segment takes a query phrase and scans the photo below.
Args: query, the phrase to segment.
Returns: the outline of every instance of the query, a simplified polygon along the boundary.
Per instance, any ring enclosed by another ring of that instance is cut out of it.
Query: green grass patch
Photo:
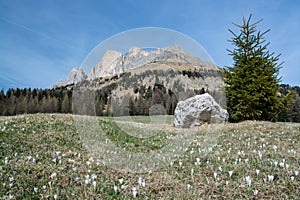
[[[136,188],[138,199],[218,199],[222,198],[235,199],[268,199],[272,198],[285,199],[299,199],[300,195],[300,144],[300,124],[292,123],[277,123],[248,121],[236,124],[225,124],[216,145],[212,146],[207,154],[202,153],[202,148],[205,141],[205,132],[198,133],[190,146],[186,149],[184,154],[165,167],[155,171],[139,174],[114,170],[104,164],[102,160],[93,157],[85,148],[74,122],[72,115],[52,114],[37,114],[33,115],[23,115],[12,117],[0,117],[0,198],[25,199],[84,199],[134,199],[132,188]],[[175,133],[169,130],[159,129],[150,129],[145,132],[141,124],[150,124],[149,117],[134,116],[134,122],[125,118],[118,119],[99,117],[98,122],[101,129],[112,143],[131,152],[147,152],[153,150],[158,151],[168,144]],[[140,178],[145,179],[145,187],[139,183]],[[167,116],[167,122],[172,123],[172,116]],[[251,185],[245,181],[246,176],[250,177]],[[145,133],[145,137],[136,137]]]

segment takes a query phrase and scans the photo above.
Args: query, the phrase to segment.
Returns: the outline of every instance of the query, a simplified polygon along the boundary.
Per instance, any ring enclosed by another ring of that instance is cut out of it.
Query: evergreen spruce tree
[[[280,54],[276,56],[267,49],[269,44],[266,41],[264,35],[270,31],[270,29],[263,32],[257,30],[257,24],[263,20],[261,20],[251,24],[251,14],[247,20],[243,17],[243,25],[233,24],[239,28],[239,33],[236,33],[229,29],[233,36],[229,41],[236,47],[232,50],[228,50],[229,54],[233,59],[233,66],[226,67],[224,71],[224,81],[226,85],[227,109],[230,116],[230,121],[236,122],[244,120],[272,120],[276,119],[276,115],[284,108],[291,98],[291,93],[283,98],[279,98],[279,86],[280,78],[278,74],[282,64],[278,62]]]

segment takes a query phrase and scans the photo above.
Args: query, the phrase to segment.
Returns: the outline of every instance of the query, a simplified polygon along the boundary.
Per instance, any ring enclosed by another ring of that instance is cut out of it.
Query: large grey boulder
[[[175,110],[175,116],[174,123],[175,127],[186,128],[190,128],[190,127],[203,124],[204,122],[213,123],[221,123],[227,121],[229,116],[227,110],[223,109],[213,98],[212,96],[207,93],[195,96],[187,99],[183,101],[178,102],[177,106]]]

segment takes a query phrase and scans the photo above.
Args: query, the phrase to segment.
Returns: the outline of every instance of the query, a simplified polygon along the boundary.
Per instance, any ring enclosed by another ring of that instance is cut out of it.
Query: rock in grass
[[[221,123],[228,120],[229,116],[227,110],[223,109],[213,98],[212,96],[207,93],[195,96],[179,102],[178,103],[174,113],[175,115],[174,123],[175,127],[185,128],[189,128],[194,126],[203,124],[204,122],[213,123]]]

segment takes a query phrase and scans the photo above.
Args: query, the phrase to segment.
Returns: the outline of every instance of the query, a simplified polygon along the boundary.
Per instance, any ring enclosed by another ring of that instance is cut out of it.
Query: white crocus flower
[[[274,180],[274,176],[272,175],[268,175],[268,181],[271,182]]]
[[[257,169],[256,170],[257,177],[259,175],[260,171],[261,170]]]
[[[253,192],[255,197],[256,195],[257,197],[258,191],[258,190],[254,190]]]
[[[181,167],[183,163],[180,161],[179,164],[180,168]]]
[[[280,162],[279,165],[282,169],[284,166],[284,162]]]
[[[56,173],[52,173],[50,177],[52,179],[56,178],[57,174]]]
[[[132,190],[133,197],[136,198],[137,194],[137,190],[136,187],[133,187]]]
[[[140,176],[138,181],[139,185],[143,184],[142,183],[142,178]]]
[[[95,191],[96,188],[96,183],[97,185],[96,181],[92,181],[94,182],[92,183]]]
[[[189,184],[187,184],[187,190],[190,190],[191,189],[191,185]]]
[[[93,180],[97,178],[97,175],[93,174],[92,173],[92,178]]]
[[[289,164],[286,164],[286,169],[290,168],[289,167]]]
[[[220,165],[219,168],[220,172],[222,172],[222,167]]]
[[[214,174],[214,179],[218,178],[217,177],[217,173],[215,171],[214,173],[213,176]]]
[[[251,181],[252,183],[251,178],[250,176],[246,176],[245,178],[246,182],[247,183],[250,188],[251,186]]]
[[[114,192],[117,193],[118,188],[119,187],[115,185],[114,188]]]

